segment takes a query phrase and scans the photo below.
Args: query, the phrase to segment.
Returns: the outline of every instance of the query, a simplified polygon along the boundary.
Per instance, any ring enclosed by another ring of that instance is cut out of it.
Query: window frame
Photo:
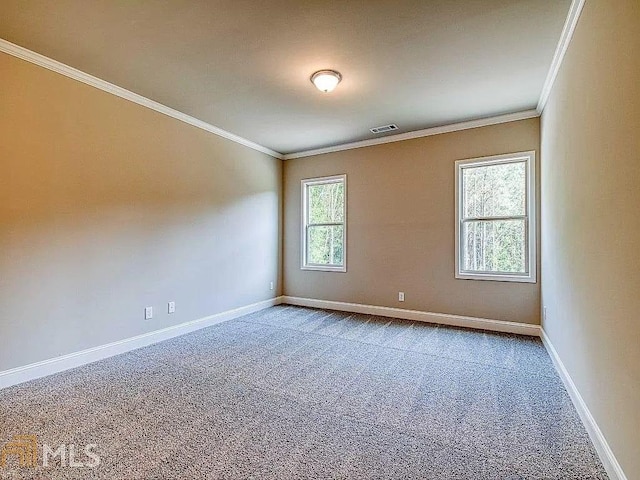
[[[537,241],[536,192],[536,174],[535,151],[520,152],[462,160],[455,161],[455,279],[537,283]],[[461,238],[463,231],[462,225],[466,221],[491,220],[508,220],[511,219],[525,219],[525,243],[526,247],[525,256],[525,273],[491,272],[484,272],[462,270],[464,253],[462,249],[464,243]],[[510,216],[464,217],[463,186],[463,172],[465,168],[515,163],[519,163],[525,161],[525,168],[526,182],[525,215]]]
[[[347,270],[347,175],[344,174],[304,179],[301,180],[302,217],[301,226],[301,270],[333,272],[345,273]],[[318,185],[331,184],[334,183],[342,183],[344,192],[343,221],[318,224],[309,224],[308,193],[308,187]],[[343,226],[343,260],[341,265],[312,264],[307,262],[308,250],[308,232],[310,226]]]

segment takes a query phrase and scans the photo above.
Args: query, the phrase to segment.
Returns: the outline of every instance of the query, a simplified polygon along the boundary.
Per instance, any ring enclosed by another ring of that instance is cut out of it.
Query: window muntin
[[[456,162],[456,278],[529,282],[536,282],[535,235],[535,152],[525,152]]]
[[[346,272],[346,175],[302,180],[302,209],[303,213],[302,250],[302,269]]]

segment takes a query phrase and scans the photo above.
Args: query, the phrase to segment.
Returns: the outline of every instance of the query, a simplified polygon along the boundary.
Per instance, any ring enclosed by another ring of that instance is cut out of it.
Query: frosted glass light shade
[[[328,93],[334,90],[342,78],[340,73],[336,71],[330,70],[322,70],[314,73],[311,77],[312,82],[319,90],[323,92]]]

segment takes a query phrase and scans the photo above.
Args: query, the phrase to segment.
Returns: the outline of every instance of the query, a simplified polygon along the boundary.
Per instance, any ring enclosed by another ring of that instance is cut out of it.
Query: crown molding
[[[565,55],[570,43],[586,0],[572,0],[571,4],[552,62],[544,84],[536,110],[540,114],[542,113],[550,95],[554,83],[557,76]]]
[[[396,142],[430,136],[493,125],[538,117],[539,115],[537,110],[533,109],[524,111],[462,122],[409,132],[372,139],[354,142],[316,149],[287,154],[284,155],[284,160],[294,159],[341,151]]]
[[[239,144],[279,159],[284,159],[282,154],[244,138],[150,99],[108,82],[52,59],[0,38],[0,51],[68,77],[153,110]]]

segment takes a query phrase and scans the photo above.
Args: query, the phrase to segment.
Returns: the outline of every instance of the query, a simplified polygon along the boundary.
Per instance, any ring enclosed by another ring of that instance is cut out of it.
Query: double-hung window
[[[456,163],[456,278],[524,282],[536,283],[536,229],[535,206],[535,152],[526,152],[460,161]]]
[[[310,270],[346,272],[346,175],[337,175],[335,176],[302,180],[302,269]]]

